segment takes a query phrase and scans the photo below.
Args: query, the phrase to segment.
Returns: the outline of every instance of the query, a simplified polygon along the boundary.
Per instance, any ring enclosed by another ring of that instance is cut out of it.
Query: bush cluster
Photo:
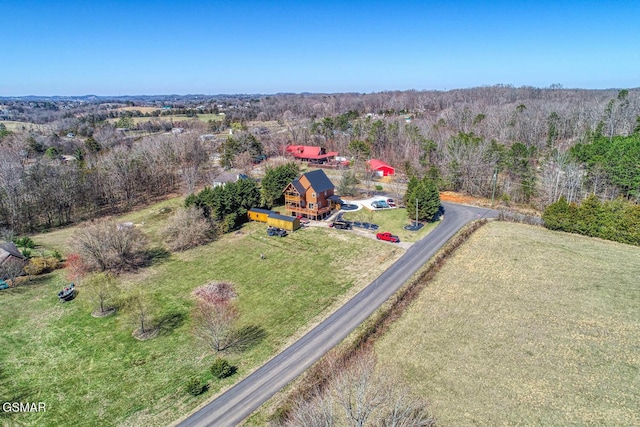
[[[188,379],[185,383],[185,390],[193,396],[197,396],[201,394],[206,390],[206,386],[199,378],[194,376]]]
[[[35,244],[31,238],[27,236],[22,237],[14,239],[14,243],[15,243],[17,247],[27,248],[29,249],[33,249],[35,248]]]
[[[550,229],[585,235],[635,245],[640,245],[640,206],[631,203],[622,199],[602,202],[592,194],[579,205],[575,203],[568,203],[564,197],[546,208],[542,217],[546,227]]]
[[[48,273],[56,269],[60,268],[61,264],[57,258],[53,257],[34,257],[36,258],[31,258],[25,266],[24,269],[26,273],[32,276],[36,276],[41,274]]]
[[[222,232],[227,232],[236,228],[243,222],[247,220],[247,212],[251,207],[261,206],[260,199],[260,191],[255,181],[251,179],[241,179],[236,182],[232,182],[228,183],[223,186],[212,187],[206,187],[198,193],[189,195],[185,201],[185,207],[188,208],[193,205],[203,210],[205,217],[215,221],[221,222],[221,228]]]
[[[231,376],[236,372],[237,368],[233,366],[225,359],[221,358],[217,358],[212,365],[210,369],[211,374],[218,379],[222,379]]]

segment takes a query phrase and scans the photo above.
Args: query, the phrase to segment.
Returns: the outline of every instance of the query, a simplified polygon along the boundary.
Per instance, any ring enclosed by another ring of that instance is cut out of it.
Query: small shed
[[[0,242],[0,280],[9,279],[13,279],[11,272],[17,273],[16,276],[22,274],[22,269],[28,261],[26,259],[18,249],[13,242]]]
[[[284,229],[290,231],[294,231],[300,228],[300,221],[298,217],[288,216],[272,213],[268,216],[266,221],[267,225]]]
[[[272,211],[264,209],[256,208],[252,208],[250,209],[249,209],[247,214],[249,219],[255,221],[264,222],[266,223],[269,216],[276,213]]]
[[[370,171],[375,172],[379,176],[390,176],[395,174],[395,170],[393,167],[382,161],[377,159],[372,159],[367,162]]]

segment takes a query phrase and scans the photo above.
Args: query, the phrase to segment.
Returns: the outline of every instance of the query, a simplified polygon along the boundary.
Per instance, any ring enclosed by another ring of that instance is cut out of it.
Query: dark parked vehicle
[[[385,232],[381,233],[377,233],[375,237],[379,240],[383,240],[395,243],[399,243],[400,241],[399,237],[395,235],[393,235],[389,232]]]
[[[284,237],[287,235],[287,231],[283,229],[276,227],[269,226],[267,229],[267,234],[270,236]]]
[[[373,207],[376,208],[388,208],[390,207],[388,203],[386,201],[382,200],[377,200],[371,203],[372,208]]]
[[[342,219],[337,219],[332,224],[334,228],[339,229],[352,229],[352,223],[348,221],[346,221]]]

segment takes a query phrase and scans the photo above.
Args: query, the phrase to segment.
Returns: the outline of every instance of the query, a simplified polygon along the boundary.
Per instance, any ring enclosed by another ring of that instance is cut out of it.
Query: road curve
[[[220,427],[237,425],[282,388],[308,368],[342,340],[391,296],[460,229],[469,222],[476,219],[497,217],[498,212],[493,210],[447,203],[443,203],[445,210],[444,219],[436,228],[423,239],[412,245],[392,266],[340,308],[308,333],[240,382],[222,394],[210,403],[179,423],[177,427],[212,426]]]

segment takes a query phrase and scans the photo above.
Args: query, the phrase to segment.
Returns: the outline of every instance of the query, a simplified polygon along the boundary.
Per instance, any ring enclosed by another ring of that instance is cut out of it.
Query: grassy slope
[[[46,413],[14,416],[11,420],[23,422],[29,425],[164,425],[184,414],[233,381],[246,374],[273,354],[353,288],[369,282],[403,252],[395,247],[356,236],[348,237],[336,230],[312,228],[301,230],[283,239],[267,237],[262,223],[246,224],[240,233],[224,236],[220,241],[177,255],[139,273],[122,278],[121,287],[143,286],[151,291],[157,308],[156,318],[161,325],[160,337],[141,343],[131,337],[132,326],[124,312],[108,318],[95,319],[88,315],[93,308],[80,284],[78,297],[72,303],[58,304],[56,293],[65,283],[61,277],[52,275],[0,294],[0,361],[0,395],[8,400],[43,401],[49,406]],[[211,391],[198,398],[189,397],[182,389],[182,380],[195,373],[205,376],[212,359],[192,335],[189,315],[192,289],[212,280],[229,280],[237,286],[242,325],[255,327],[266,336],[244,353],[231,355],[231,361],[239,367],[239,375],[224,381],[211,381]],[[170,201],[117,220],[144,223],[141,228],[153,235],[167,215],[159,212]],[[36,243],[46,243],[64,250],[71,230],[61,230],[33,237]],[[10,421],[0,412],[0,424]],[[260,260],[260,253],[264,253],[267,260]]]
[[[411,383],[412,388],[432,402],[432,408],[441,425],[639,425],[638,404],[640,397],[639,369],[640,365],[640,248],[509,223],[493,223],[479,231],[446,265],[436,279],[376,347],[383,368]]]

